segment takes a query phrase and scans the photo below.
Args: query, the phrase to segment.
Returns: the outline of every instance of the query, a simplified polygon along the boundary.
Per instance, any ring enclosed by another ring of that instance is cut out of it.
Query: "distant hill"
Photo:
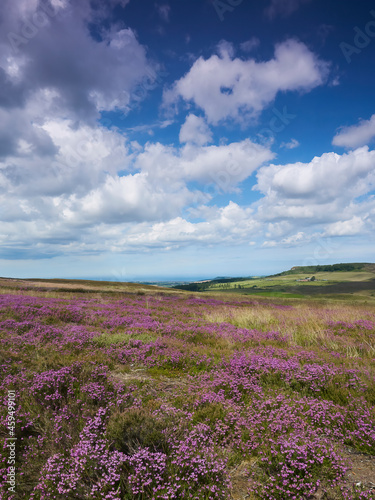
[[[193,282],[188,284],[178,285],[173,287],[173,288],[191,291],[204,291],[210,289],[213,285],[235,283],[239,282],[246,281],[253,279],[253,277],[234,277],[230,278],[224,277],[219,277],[212,280],[204,280],[197,282]]]
[[[339,263],[330,265],[296,266],[286,271],[274,275],[259,277],[254,276],[233,278],[223,277],[180,285],[173,287],[184,290],[202,292],[207,291],[245,293],[258,294],[262,293],[301,294],[345,293],[364,292],[372,294],[375,290],[375,263]]]
[[[340,264],[327,265],[305,266],[296,266],[287,271],[285,271],[271,276],[281,276],[297,274],[311,274],[321,272],[347,272],[354,271],[375,272],[375,264],[367,263],[338,263]]]

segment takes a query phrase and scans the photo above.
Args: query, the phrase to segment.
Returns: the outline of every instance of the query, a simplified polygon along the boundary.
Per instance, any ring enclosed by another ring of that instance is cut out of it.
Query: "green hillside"
[[[332,265],[304,266],[296,266],[289,270],[274,275],[263,277],[248,277],[217,279],[209,281],[192,283],[175,288],[193,291],[234,292],[232,293],[298,297],[309,295],[358,294],[375,298],[375,264],[365,263],[341,263]]]
[[[275,276],[290,275],[304,273],[302,274],[308,273],[333,272],[339,272],[362,271],[366,271],[370,270],[375,271],[375,264],[365,263],[339,263],[341,264],[326,265],[304,266],[297,266],[287,271],[273,275]]]

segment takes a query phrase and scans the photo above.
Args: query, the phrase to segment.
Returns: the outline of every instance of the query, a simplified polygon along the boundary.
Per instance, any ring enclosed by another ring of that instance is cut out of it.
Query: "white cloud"
[[[375,160],[375,151],[370,151],[366,148],[362,148],[341,156],[330,153],[315,158],[308,164],[274,165],[261,167],[258,172],[258,187],[264,196],[250,207],[242,208],[236,203],[230,202],[226,207],[220,208],[202,205],[195,209],[190,209],[191,221],[179,216],[166,221],[135,226],[127,235],[123,242],[130,246],[137,245],[149,248],[174,248],[194,244],[254,244],[254,239],[265,248],[282,247],[288,248],[321,243],[323,238],[366,234],[375,212],[374,200],[356,202],[356,198],[371,191],[375,183],[375,177],[372,166]],[[147,156],[154,157],[152,148],[147,151]],[[186,154],[182,148],[181,159]],[[184,170],[179,166],[180,176]],[[160,164],[164,164],[164,160],[160,157]],[[199,222],[194,222],[194,218],[198,218]]]
[[[290,245],[294,245],[304,241],[305,239],[305,235],[303,231],[301,231],[297,233],[283,239],[281,241],[282,244]]]
[[[108,18],[110,5],[123,2],[115,1],[99,5],[94,10],[88,0],[83,0],[72,5],[68,2],[53,2],[56,8],[51,8],[54,13],[49,15],[40,7],[38,1],[26,2],[19,0],[3,0],[0,9],[0,94],[0,106],[6,102],[7,107],[21,107],[37,93],[41,91],[49,91],[54,93],[50,108],[51,113],[58,112],[84,120],[95,120],[101,110],[112,110],[117,108],[126,111],[132,103],[135,90],[145,79],[156,80],[156,68],[147,61],[146,50],[137,40],[133,30],[119,26],[112,26],[106,31],[101,31],[102,40],[93,39],[87,25]],[[7,80],[4,75],[11,76]]]
[[[291,39],[275,46],[274,58],[264,62],[258,62],[253,59],[244,60],[237,58],[233,58],[232,48],[222,42],[219,47],[219,56],[213,55],[208,59],[199,58],[184,77],[174,83],[172,87],[164,92],[164,106],[170,107],[176,104],[180,98],[186,101],[191,102],[204,111],[209,123],[216,124],[223,120],[230,119],[238,121],[255,117],[274,100],[278,92],[287,91],[308,91],[324,83],[328,72],[329,65],[320,59],[308,49],[306,45],[296,40]]]
[[[146,173],[137,173],[123,177],[113,176],[108,176],[103,184],[92,190],[82,198],[78,199],[73,195],[67,202],[63,201],[62,205],[66,204],[71,207],[73,217],[85,223],[96,224],[100,221],[106,223],[139,222],[154,220],[164,220],[174,216],[181,211],[183,207],[192,202],[195,195],[182,185],[179,189],[169,189],[168,185],[156,185],[151,182]]]
[[[179,149],[151,143],[142,148],[137,144],[126,144],[122,135],[105,129],[101,131],[84,126],[75,130],[63,121],[47,123],[44,128],[58,149],[54,156],[71,163],[60,163],[62,171],[48,171],[49,156],[43,169],[33,170],[31,163],[19,163],[19,169],[0,168],[0,197],[3,213],[2,240],[7,247],[22,248],[26,246],[37,256],[67,251],[77,252],[132,251],[203,244],[207,245],[264,243],[264,247],[290,247],[309,244],[318,238],[364,234],[375,214],[374,199],[356,203],[356,198],[369,192],[375,184],[373,169],[375,152],[364,148],[342,155],[327,153],[306,164],[272,165],[258,169],[258,187],[263,197],[250,207],[241,207],[232,201],[224,207],[206,206],[212,194],[205,192],[206,185],[218,183],[221,191],[231,191],[273,153],[248,141],[219,146],[184,146]],[[87,156],[74,162],[74,153],[81,140],[88,141],[89,147],[81,149]],[[187,187],[190,181],[202,183],[202,190],[193,191]],[[231,176],[226,169],[230,160],[235,175]]]
[[[47,133],[37,125],[39,124],[32,120],[33,116],[27,109],[0,109],[0,159],[3,160],[8,157],[26,157],[25,147],[32,152],[33,155],[43,157],[56,153],[56,149],[51,139]]]
[[[298,231],[297,233],[293,233],[281,238],[270,240],[265,240],[261,246],[265,248],[280,247],[296,247],[304,245],[315,239],[320,236],[317,234],[307,234],[303,231]]]
[[[57,255],[67,251],[71,254],[97,254],[105,251],[118,252],[143,252],[154,249],[162,249],[186,247],[195,244],[207,246],[253,244],[252,239],[259,233],[260,225],[254,218],[252,209],[239,207],[236,203],[230,202],[225,207],[212,209],[209,217],[205,221],[193,223],[180,216],[169,218],[164,221],[145,221],[137,223],[131,223],[124,218],[120,222],[120,214],[116,225],[113,220],[104,220],[93,225],[85,225],[79,220],[65,220],[57,218],[49,221],[35,218],[31,221],[18,221],[17,224],[11,223],[4,223],[2,227],[2,236],[0,242],[14,248],[27,246],[29,254],[35,252],[35,256]],[[96,201],[92,208],[97,209]],[[34,245],[37,240],[39,245]]]
[[[289,207],[300,207],[301,213],[309,213],[309,206],[313,203],[325,204],[340,199],[354,198],[367,193],[371,188],[375,179],[374,165],[375,159],[375,151],[369,151],[367,146],[342,155],[331,153],[325,153],[320,157],[316,157],[309,163],[298,163],[282,165],[271,165],[267,167],[262,167],[257,174],[258,182],[255,188],[259,190],[267,196],[267,200],[276,204],[283,203],[288,203]]]
[[[375,114],[373,114],[369,120],[361,120],[358,125],[354,125],[349,127],[343,127],[336,135],[333,139],[332,144],[337,146],[341,146],[349,148],[353,148],[369,144],[373,140],[375,136]]]
[[[259,190],[264,196],[253,205],[257,209],[255,219],[267,225],[265,246],[291,246],[306,244],[322,237],[347,236],[365,233],[371,223],[371,212],[374,208],[374,201],[369,194],[375,187],[375,151],[369,151],[367,146],[345,154],[326,153],[319,157],[315,157],[308,163],[298,163],[282,165],[271,165],[260,168],[257,174],[258,183],[253,189]]]
[[[129,247],[158,247],[163,248],[166,244],[176,247],[184,246],[194,244],[217,245],[218,243],[227,244],[240,244],[246,242],[250,243],[249,239],[259,230],[259,224],[253,217],[253,211],[249,208],[241,208],[236,203],[230,202],[226,207],[212,209],[210,215],[205,222],[201,222],[193,223],[186,220],[181,217],[177,217],[166,222],[159,222],[152,225],[144,224],[133,228],[124,236],[123,243]]]
[[[347,236],[364,233],[375,213],[374,200],[369,199],[365,202],[355,203],[356,196],[360,193],[368,192],[374,180],[370,173],[374,152],[369,152],[366,148],[341,156],[330,153],[305,164],[261,166],[258,176],[264,196],[250,207],[242,207],[232,201],[223,207],[205,205],[209,198],[204,192],[193,192],[186,187],[188,180],[199,178],[204,172],[190,172],[186,165],[194,165],[196,161],[206,165],[201,156],[207,154],[211,147],[193,147],[194,154],[185,147],[178,150],[157,144],[149,144],[145,149],[133,148],[119,150],[132,169],[140,170],[120,176],[116,172],[96,174],[97,179],[93,186],[85,182],[69,192],[36,196],[13,194],[8,188],[21,189],[9,177],[0,198],[3,210],[3,218],[0,241],[5,246],[2,255],[14,248],[14,255],[24,247],[28,248],[29,255],[37,257],[65,253],[94,254],[109,250],[113,252],[140,252],[155,249],[178,248],[193,245],[254,245],[254,241],[266,248],[299,246],[309,244],[323,237]],[[104,135],[97,150],[103,162],[107,162],[106,149],[110,143]],[[329,197],[322,190],[333,178],[340,179],[339,171],[343,182],[335,186]],[[240,158],[247,145],[238,143],[232,151],[230,145],[224,147]],[[164,171],[165,161],[174,166],[170,179],[165,179],[168,167]],[[362,175],[362,185],[353,185],[357,174]],[[300,182],[304,172],[308,173],[306,186]],[[64,132],[57,137],[63,142]],[[67,141],[73,142],[68,132]],[[192,204],[198,207],[187,210]],[[81,164],[74,168],[79,172]]]
[[[116,225],[125,221],[162,220],[176,216],[191,199],[200,200],[199,195],[190,192],[183,184],[163,188],[162,182],[151,184],[147,173],[133,172],[132,162],[139,146],[135,143],[129,144],[118,129],[101,126],[97,121],[101,111],[119,109],[126,113],[133,101],[138,103],[149,91],[156,77],[157,66],[148,61],[145,47],[138,42],[134,31],[119,24],[111,25],[110,8],[116,5],[126,6],[128,0],[112,0],[95,6],[88,0],[81,0],[71,5],[65,0],[45,2],[52,10],[45,13],[40,9],[38,1],[4,0],[0,7],[0,205],[2,213],[1,232],[8,245],[21,246],[30,250],[30,255],[43,254],[46,245],[60,247],[82,241],[103,221]],[[100,38],[91,36],[88,23],[100,24]],[[107,30],[103,30],[103,20],[109,21]],[[136,91],[142,85],[142,93]],[[161,122],[160,127],[169,125]]]
[[[293,138],[291,141],[287,142],[288,143],[282,142],[280,145],[281,148],[289,149],[293,149],[299,147],[300,144],[299,141]]]
[[[128,169],[131,161],[131,155],[125,142],[125,138],[118,132],[109,130],[103,127],[84,125],[76,128],[70,120],[50,119],[42,125],[26,123],[24,132],[22,126],[22,118],[26,115],[21,113],[19,118],[15,112],[10,114],[15,121],[5,122],[11,132],[17,129],[19,139],[16,146],[0,161],[0,176],[6,184],[8,193],[14,196],[27,196],[31,199],[35,196],[54,196],[85,193],[103,180],[108,173],[114,174],[119,171]],[[25,149],[32,152],[26,154]]]
[[[221,40],[217,45],[217,50],[218,54],[221,58],[225,58],[228,57],[232,59],[234,58],[235,54],[235,49],[233,43],[229,42],[225,40]]]
[[[358,216],[353,216],[351,219],[337,222],[332,224],[327,225],[326,228],[325,235],[330,236],[348,236],[360,234],[365,225],[364,221]]]
[[[249,176],[262,164],[272,159],[274,155],[268,148],[254,143],[247,139],[243,141],[231,143],[227,145],[198,146],[189,144],[179,149],[157,143],[150,143],[145,146],[144,152],[140,153],[135,161],[135,165],[138,170],[148,173],[151,179],[161,179],[169,183],[196,181],[205,184],[216,184],[221,191],[230,191],[241,182]]]
[[[277,242],[273,240],[267,240],[263,242],[262,245],[263,248],[272,248],[277,246]]]
[[[308,91],[324,82],[329,68],[301,42],[290,40],[276,46],[274,55],[268,62],[236,58],[233,45],[222,40],[217,55],[195,61],[189,72],[165,93],[165,102],[174,105],[180,99],[193,103],[205,113],[203,118],[192,108],[180,130],[180,148],[151,141],[144,146],[135,141],[130,142],[121,130],[100,125],[97,119],[103,110],[121,109],[124,113],[148,93],[156,77],[157,67],[148,60],[146,51],[130,28],[114,24],[94,38],[90,34],[89,25],[110,19],[110,7],[127,4],[129,0],[113,0],[96,4],[97,10],[89,0],[74,2],[71,9],[67,0],[52,0],[58,6],[55,14],[14,52],[7,38],[9,32],[22,36],[25,22],[33,18],[39,4],[36,0],[4,0],[0,8],[0,207],[1,211],[0,256],[37,258],[63,254],[93,254],[105,251],[137,253],[158,248],[176,248],[193,244],[216,245],[255,245],[267,239],[266,246],[278,245],[291,246],[310,241],[317,234],[339,236],[363,233],[374,218],[374,200],[358,201],[357,197],[367,193],[374,184],[374,152],[363,148],[342,156],[328,153],[305,164],[263,166],[276,157],[270,148],[246,140],[213,146],[210,125],[229,119],[243,121],[255,118],[282,91]],[[213,206],[213,195],[224,192],[242,196],[241,183],[259,169],[257,184],[261,199],[251,206],[242,207],[226,198],[225,207]],[[127,132],[151,131],[168,126],[173,122],[166,120],[136,127]],[[253,49],[259,41],[252,39],[241,45],[243,52]],[[298,142],[293,139],[282,147],[295,148]],[[167,21],[169,9],[159,11]],[[139,84],[144,92],[135,93]]]
[[[69,248],[77,252],[121,246],[116,240],[123,241],[123,232],[150,227],[150,223],[162,224],[161,228],[168,227],[168,222],[178,219],[187,207],[197,204],[201,205],[211,199],[212,191],[206,192],[207,185],[213,184],[221,191],[231,191],[257,168],[274,156],[270,150],[247,140],[222,146],[201,146],[189,144],[180,148],[168,147],[158,143],[149,143],[144,148],[136,142],[129,143],[118,130],[84,124],[78,125],[68,119],[49,118],[41,124],[34,124],[35,134],[40,133],[46,146],[35,150],[35,154],[29,155],[24,151],[36,146],[35,138],[30,146],[31,133],[28,127],[11,152],[0,163],[0,203],[2,210],[2,233],[9,247],[34,247],[35,242],[39,242],[40,251],[35,247],[33,251],[36,256]],[[225,239],[226,232],[231,234],[238,233],[239,227],[235,222],[237,217],[243,229],[248,227],[241,208],[231,206],[226,210],[221,210],[220,221],[214,222],[223,232],[220,238]],[[207,223],[198,226],[199,232],[194,231],[194,241],[206,238],[212,215],[208,213]],[[100,246],[93,238],[106,227],[107,236]],[[190,181],[201,183],[201,190],[194,190],[187,187]]]
[[[155,67],[148,62],[145,48],[140,45],[131,29],[115,25],[101,32],[102,40],[92,38],[87,24],[108,19],[111,6],[128,4],[127,0],[115,0],[99,5],[94,9],[88,0],[83,0],[72,5],[62,0],[43,3],[49,7],[45,13],[36,1],[4,0],[0,8],[0,184],[10,197],[29,197],[32,205],[38,203],[32,198],[38,196],[83,195],[104,181],[108,173],[113,174],[128,168],[131,155],[128,151],[122,133],[98,125],[99,111],[119,108],[126,112],[134,99],[142,98],[133,94],[138,84],[155,77]],[[16,209],[14,200],[9,199],[5,203],[8,218],[24,212]],[[14,40],[20,44],[14,47]]]
[[[204,145],[208,143],[212,142],[212,133],[204,119],[193,114],[189,114],[186,119],[180,130],[179,139],[181,143],[190,143],[198,145]]]
[[[271,222],[267,224],[265,236],[268,238],[273,238],[277,237],[278,238],[291,231],[293,228],[292,224],[288,221],[284,220],[283,221],[275,222]]]

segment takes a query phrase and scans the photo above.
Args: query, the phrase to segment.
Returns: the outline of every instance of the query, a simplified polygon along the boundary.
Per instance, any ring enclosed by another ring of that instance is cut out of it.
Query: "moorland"
[[[372,281],[371,269],[359,270],[336,272],[325,278],[315,271],[315,281],[295,282],[311,276],[305,272],[262,278],[263,294],[239,280],[227,288],[219,287],[198,292],[127,283],[56,280],[22,280],[0,279],[1,435],[3,441],[0,498],[45,500],[50,499],[234,499],[375,499],[375,300],[370,290],[330,292],[323,279],[344,283]],[[280,280],[293,280],[290,286],[326,287],[327,293],[293,293]],[[15,444],[15,488],[9,480],[10,436]],[[15,395],[14,427],[12,421],[9,394]],[[346,281],[341,273],[358,273]]]

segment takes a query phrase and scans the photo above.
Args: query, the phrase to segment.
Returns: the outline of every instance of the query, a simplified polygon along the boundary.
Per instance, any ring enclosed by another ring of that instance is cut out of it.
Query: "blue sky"
[[[3,0],[0,9],[0,275],[14,277],[106,277],[119,280],[271,274],[294,266],[341,262],[374,262],[375,183],[375,9],[372,1],[348,2],[309,0],[180,0],[176,1],[126,0]]]

